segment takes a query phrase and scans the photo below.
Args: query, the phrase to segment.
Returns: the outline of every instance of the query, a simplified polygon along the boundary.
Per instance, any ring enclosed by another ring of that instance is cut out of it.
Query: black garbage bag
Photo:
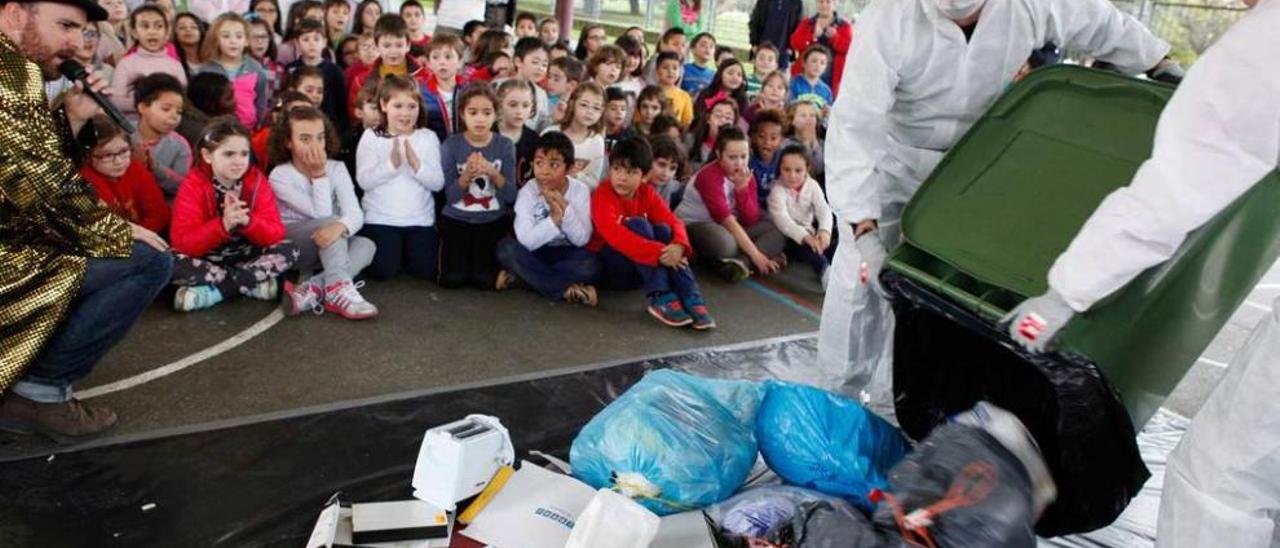
[[[848,547],[887,548],[897,548],[907,546],[895,530],[875,526],[867,517],[858,512],[848,512],[834,506],[827,502],[805,502],[797,508],[796,514],[787,528],[779,531],[773,538],[780,542],[787,542],[794,548],[844,548]]]
[[[1089,531],[1112,523],[1150,476],[1138,452],[1135,430],[1117,394],[1098,368],[1081,358],[1056,354],[1033,356],[1016,349],[994,322],[987,321],[893,271],[886,271],[880,279],[892,297],[896,319],[894,369],[895,408],[901,428],[916,441],[924,438],[951,415],[971,408],[983,399],[1015,414],[1035,438],[1059,490],[1057,500],[1037,522],[1036,530],[1042,537]]]
[[[1022,461],[982,428],[960,424],[947,424],[937,428],[907,457],[890,471],[891,492],[884,494],[872,521],[883,530],[900,531],[904,540],[927,546],[962,548],[977,547],[1034,547],[1036,543],[1034,524],[1036,519],[1031,480]]]

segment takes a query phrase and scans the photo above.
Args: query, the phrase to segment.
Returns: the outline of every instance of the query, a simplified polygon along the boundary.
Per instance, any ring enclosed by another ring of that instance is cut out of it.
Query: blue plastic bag
[[[747,478],[756,459],[757,445],[754,434],[754,416],[763,395],[763,386],[753,382],[704,379],[668,370],[659,370],[649,374],[594,417],[579,433],[571,446],[570,457],[573,474],[592,487],[614,489],[636,500],[660,516],[701,508],[728,498],[740,488]]]
[[[852,400],[813,387],[770,381],[757,416],[756,429],[760,450],[767,464],[788,483],[846,499],[867,512],[875,508],[866,498],[872,489],[888,487],[887,472],[909,452],[908,442],[896,428]]]

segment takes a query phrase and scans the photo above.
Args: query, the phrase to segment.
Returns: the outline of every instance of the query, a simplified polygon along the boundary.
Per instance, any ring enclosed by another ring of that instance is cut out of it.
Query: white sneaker
[[[279,297],[279,287],[278,280],[273,278],[269,280],[263,281],[258,283],[245,294],[246,297],[264,301],[276,301]]]
[[[211,285],[200,285],[196,286],[181,286],[177,288],[174,301],[174,310],[181,312],[188,312],[212,307],[222,301],[224,296],[217,288]]]
[[[296,315],[305,310],[310,310],[317,315],[323,314],[324,308],[322,303],[324,296],[324,290],[322,285],[315,276],[296,286],[289,281],[285,281],[284,288],[287,303],[286,310],[289,315]]]
[[[375,317],[380,313],[374,304],[367,302],[358,291],[358,288],[363,286],[363,282],[354,285],[350,280],[342,280],[324,288],[324,303],[323,308],[328,311],[336,313],[347,319],[357,320]]]

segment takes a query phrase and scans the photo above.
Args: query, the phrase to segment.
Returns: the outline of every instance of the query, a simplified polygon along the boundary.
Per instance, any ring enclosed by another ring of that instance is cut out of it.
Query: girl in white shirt
[[[809,174],[809,150],[802,145],[792,144],[781,149],[779,163],[779,176],[769,193],[768,202],[768,211],[776,227],[786,238],[786,254],[794,259],[798,259],[810,264],[825,286],[827,268],[830,263],[828,253],[832,251],[833,215],[820,186]]]
[[[298,246],[301,255],[293,266],[304,274],[301,282],[295,286],[286,281],[285,287],[291,315],[318,308],[336,313],[348,319],[364,319],[376,316],[379,310],[361,296],[352,278],[370,263],[375,253],[375,245],[371,239],[355,235],[363,226],[364,217],[357,200],[349,173],[342,162],[329,159],[339,148],[335,130],[323,113],[312,106],[294,108],[282,117],[273,130],[269,145],[269,155],[277,165],[270,172],[270,183],[277,200],[281,219],[285,223],[286,237]],[[318,266],[323,268],[323,274],[309,276]]]
[[[363,204],[366,223],[360,233],[375,242],[377,251],[366,275],[376,279],[388,279],[402,270],[417,278],[431,280],[436,279],[439,238],[436,228],[434,193],[443,189],[444,182],[438,137],[427,126],[427,116],[421,95],[414,84],[403,76],[387,75],[379,86],[378,103],[382,116],[382,124],[364,132],[357,147],[356,160],[357,182],[364,191]]]

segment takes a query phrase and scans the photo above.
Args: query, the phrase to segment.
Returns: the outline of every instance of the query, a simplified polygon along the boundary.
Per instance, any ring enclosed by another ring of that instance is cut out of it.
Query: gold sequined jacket
[[[82,282],[88,258],[129,257],[132,243],[131,230],[127,222],[101,206],[66,151],[70,132],[63,114],[50,112],[40,68],[28,60],[5,34],[0,33],[0,391],[11,386],[47,343],[63,319]]]

